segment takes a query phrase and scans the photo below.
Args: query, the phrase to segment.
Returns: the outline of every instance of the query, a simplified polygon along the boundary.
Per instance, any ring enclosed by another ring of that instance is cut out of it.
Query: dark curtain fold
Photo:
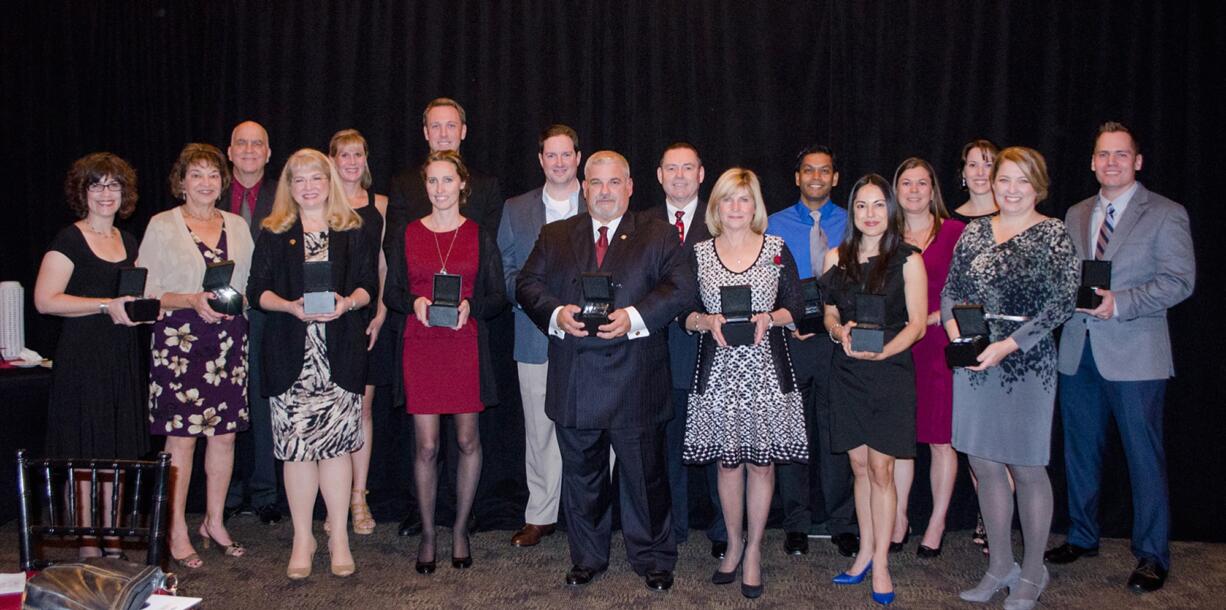
[[[565,122],[577,128],[585,154],[609,147],[627,154],[638,187],[634,204],[642,208],[662,199],[653,171],[661,148],[672,140],[690,140],[702,150],[710,185],[721,170],[736,163],[759,171],[772,210],[794,202],[794,153],[809,142],[829,142],[839,154],[842,200],[858,175],[872,171],[888,176],[906,156],[920,155],[936,165],[947,201],[960,203],[956,166],[961,145],[975,136],[1038,148],[1047,158],[1053,181],[1046,212],[1057,215],[1096,190],[1089,163],[1095,125],[1108,118],[1128,122],[1142,139],[1145,185],[1189,207],[1200,270],[1196,295],[1171,313],[1177,371],[1168,391],[1166,431],[1176,537],[1226,540],[1224,479],[1223,422],[1216,385],[1226,372],[1219,349],[1224,325],[1215,305],[1224,271],[1212,246],[1226,219],[1212,192],[1222,127],[1224,9],[1220,3],[1180,1],[994,2],[912,0],[899,2],[586,1],[261,2],[60,2],[16,2],[0,22],[2,92],[0,105],[6,154],[0,279],[17,279],[30,291],[42,252],[57,229],[72,220],[63,204],[62,181],[70,162],[87,152],[109,149],[133,163],[140,176],[141,203],[124,227],[139,234],[151,215],[173,204],[165,178],[182,144],[200,140],[226,147],[231,126],[247,118],[267,126],[273,150],[271,176],[297,147],[324,148],[332,132],[354,126],[370,139],[372,169],[380,192],[397,170],[422,159],[421,107],[437,95],[457,98],[468,110],[469,135],[462,149],[472,165],[499,176],[508,197],[540,184],[535,135],[548,123]],[[1105,492],[1109,534],[1126,535],[1129,515],[1126,469],[1117,455]],[[519,455],[486,455],[496,490],[514,489]],[[28,343],[45,354],[52,352],[55,325],[35,315],[28,303]],[[504,389],[508,412],[518,408],[514,388]]]

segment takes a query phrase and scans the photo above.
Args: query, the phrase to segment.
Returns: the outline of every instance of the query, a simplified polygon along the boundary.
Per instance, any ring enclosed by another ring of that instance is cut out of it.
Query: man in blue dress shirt
[[[821,490],[824,528],[844,556],[851,556],[858,547],[852,488],[852,476],[847,456],[830,453],[828,388],[833,344],[816,335],[793,332],[788,341],[797,382],[802,390],[807,425],[810,435],[811,463],[782,465],[777,468],[779,494],[784,508],[785,552],[794,555],[807,553],[809,534],[813,520],[810,498],[810,464],[816,464]],[[847,212],[831,201],[830,194],[839,179],[834,151],[823,145],[813,145],[798,153],[794,179],[800,194],[797,203],[769,216],[767,233],[782,238],[796,261],[801,281],[820,275],[822,262],[826,250],[838,246],[844,235],[847,223]]]

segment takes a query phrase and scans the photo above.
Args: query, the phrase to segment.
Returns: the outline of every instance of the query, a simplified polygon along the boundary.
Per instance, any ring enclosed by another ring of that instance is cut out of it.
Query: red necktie
[[[598,228],[599,236],[595,245],[595,252],[598,269],[602,264],[608,249],[609,245],[607,237],[608,227],[606,226],[602,226]]]
[[[675,214],[676,222],[675,220],[675,225],[678,231],[679,239],[684,244],[685,234],[685,226],[683,220],[685,212],[683,211],[677,211]]]

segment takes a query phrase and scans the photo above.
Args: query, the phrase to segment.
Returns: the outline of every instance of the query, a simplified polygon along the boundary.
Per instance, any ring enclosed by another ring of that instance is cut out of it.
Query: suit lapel
[[[601,268],[602,271],[612,272],[612,270],[618,268],[618,264],[630,249],[629,245],[633,240],[635,233],[635,215],[628,210],[621,219],[614,235],[610,237],[610,244]]]
[[[533,205],[527,206],[528,216],[526,226],[535,227],[542,227],[545,223],[546,215],[544,201],[543,188],[534,192],[535,200],[538,205]]]
[[[595,254],[592,228],[593,224],[591,217],[586,214],[580,214],[575,217],[575,226],[571,229],[570,240],[576,263],[576,268],[585,271],[595,269]]]
[[[1084,260],[1093,258],[1093,252],[1089,243],[1089,226],[1095,203],[1092,199],[1089,205],[1085,205],[1074,208],[1069,220],[1070,235],[1078,252]]]
[[[684,242],[685,246],[691,248],[698,242],[711,238],[705,223],[706,209],[706,205],[700,201],[697,206]]]
[[[301,295],[304,287],[304,269],[305,255],[304,230],[301,220],[297,220],[293,226],[287,231],[286,236],[291,255],[287,261],[289,276],[289,284],[291,288],[296,290]]]
[[[1122,216],[1117,223],[1104,253],[1104,260],[1113,260],[1115,254],[1138,223],[1147,210],[1148,198],[1148,192],[1142,185],[1138,184],[1137,189]]]

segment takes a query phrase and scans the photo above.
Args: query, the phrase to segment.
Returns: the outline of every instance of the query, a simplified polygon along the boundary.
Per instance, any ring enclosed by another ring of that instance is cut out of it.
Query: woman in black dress
[[[67,458],[132,459],[141,457],[150,447],[145,425],[142,387],[145,373],[140,368],[138,335],[123,306],[134,297],[115,297],[120,268],[133,266],[138,246],[133,236],[112,226],[116,217],[127,218],[135,208],[137,197],[136,174],[124,160],[108,152],[90,154],[74,162],[64,183],[69,209],[81,219],[59,232],[42,261],[34,289],[34,305],[40,313],[65,318],[55,353],[47,419],[57,425],[49,426],[46,444],[48,456]],[[84,557],[100,555],[96,541],[85,541],[79,553]],[[110,483],[103,483],[104,523],[109,519]],[[107,556],[120,556],[118,545],[108,541]],[[90,519],[87,501],[79,509],[83,523]],[[88,498],[85,482],[80,498]]]
[[[351,454],[353,473],[350,509],[354,534],[365,535],[373,533],[376,524],[370,511],[366,498],[373,437],[372,422],[372,406],[377,385],[389,386],[392,382],[394,339],[381,331],[387,316],[387,307],[382,301],[382,291],[386,274],[386,259],[382,248],[388,199],[371,191],[372,176],[368,164],[368,143],[361,133],[352,128],[335,133],[329,144],[329,157],[333,162],[350,205],[362,219],[362,234],[367,242],[373,270],[377,269],[379,294],[374,297],[374,306],[367,309],[369,321],[366,327],[368,361],[366,385],[362,400],[361,420],[363,447]]]
[[[848,452],[853,472],[855,504],[860,533],[860,551],[850,569],[834,578],[836,584],[859,584],[871,571],[874,602],[887,605],[894,600],[894,588],[888,569],[888,555],[897,502],[893,471],[895,458],[913,458],[916,448],[914,367],[909,348],[924,335],[927,315],[927,278],[921,253],[903,240],[903,214],[887,181],[874,173],[863,177],[852,188],[851,204],[854,220],[840,246],[827,253],[822,281],[826,286],[827,301],[824,324],[832,340],[843,347],[835,352],[830,397],[832,408],[832,452]],[[852,351],[852,330],[865,318],[857,312],[857,296],[864,294],[884,296],[884,344],[881,352]]]
[[[987,139],[976,139],[966,144],[962,149],[959,176],[961,187],[968,195],[968,200],[950,212],[950,217],[966,224],[978,218],[991,216],[997,213],[997,207],[992,191],[990,176],[999,148]]]

